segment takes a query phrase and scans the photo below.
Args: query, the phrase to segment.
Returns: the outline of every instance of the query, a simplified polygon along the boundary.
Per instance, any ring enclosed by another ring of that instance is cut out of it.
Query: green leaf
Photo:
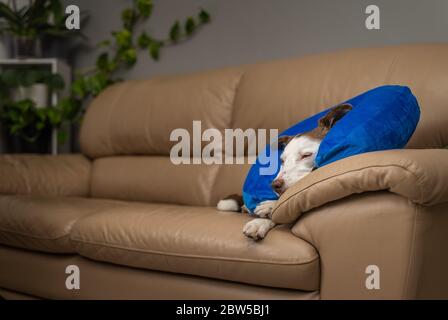
[[[1,73],[2,82],[6,85],[11,88],[16,87],[19,85],[20,85],[19,79],[17,71],[16,71],[12,69],[8,69]]]
[[[179,40],[180,34],[180,25],[179,21],[176,21],[172,26],[170,30],[170,40],[174,42],[177,42]]]
[[[9,131],[10,131],[11,136],[12,135],[18,135],[18,134],[22,129],[24,127],[18,124],[15,124],[11,126]]]
[[[137,8],[139,13],[142,17],[147,18],[151,15],[153,7],[153,1],[151,0],[137,0]]]
[[[98,57],[96,63],[97,68],[102,71],[108,71],[109,69],[109,54],[105,52],[101,54]]]
[[[34,102],[28,99],[20,101],[17,104],[18,109],[24,114],[25,114],[30,110],[35,107],[34,104]]]
[[[99,72],[85,80],[87,90],[94,96],[96,96],[100,93],[109,85],[109,81],[107,77],[104,73]]]
[[[124,9],[122,13],[122,19],[123,25],[125,29],[132,30],[135,24],[136,18],[136,14],[133,9]]]
[[[98,47],[109,47],[111,45],[111,41],[109,40],[103,40],[105,41],[101,41],[98,45]]]
[[[69,97],[67,98],[61,99],[57,106],[58,109],[60,109],[64,119],[66,119],[72,121],[76,118],[81,110],[82,104],[80,100],[73,98]]]
[[[57,136],[58,142],[59,144],[63,144],[67,141],[68,135],[67,131],[65,129],[59,128],[59,130],[57,132]]]
[[[44,77],[43,74],[36,70],[30,70],[22,73],[22,75],[20,77],[20,84],[25,87],[29,87],[36,83],[40,83],[44,81]]]
[[[11,122],[19,122],[20,116],[19,112],[18,112],[15,110],[10,110],[6,113],[7,119],[8,117],[10,121],[11,119]]]
[[[128,66],[131,66],[135,64],[137,60],[137,53],[135,49],[133,48],[129,48],[131,49],[126,50],[123,55],[123,58],[125,62]]]
[[[53,127],[57,127],[61,124],[62,120],[62,118],[61,114],[58,109],[50,107],[50,108],[45,109],[47,110],[47,116],[50,122],[50,123]]]
[[[87,95],[86,77],[80,77],[74,81],[71,88],[73,94],[77,97],[81,99],[84,99]]]
[[[138,38],[137,43],[138,41],[138,46],[142,49],[147,49],[149,46],[151,42],[151,38],[149,36],[146,32],[142,32],[140,36]]]
[[[209,23],[210,21],[210,14],[208,12],[201,8],[200,12],[198,16],[201,23],[204,24]]]
[[[153,60],[158,61],[160,57],[160,53],[161,43],[156,41],[153,41],[152,43],[151,41],[149,53]]]
[[[65,16],[62,4],[60,0],[49,0],[50,3],[49,6],[50,13],[54,15],[54,20],[58,21],[64,19],[64,23],[65,21]]]
[[[125,29],[125,30],[120,31],[118,32],[114,32],[113,34],[115,38],[117,45],[121,48],[127,48],[131,46],[132,44],[132,35],[130,31]]]
[[[45,123],[43,122],[39,122],[35,124],[37,125],[35,126],[37,130],[43,130],[45,127]]]
[[[43,109],[38,109],[36,110],[38,118],[39,118],[40,122],[45,122],[47,118],[47,108],[41,108]]]
[[[193,17],[188,17],[185,23],[185,31],[187,35],[187,36],[191,36],[194,32],[196,29],[196,23]]]
[[[9,23],[14,25],[15,24],[20,24],[20,16],[15,12],[7,5],[3,3],[0,2],[0,18],[6,19],[5,20]]]
[[[57,74],[51,74],[48,80],[48,86],[53,90],[63,90],[65,86],[65,82],[61,75]]]

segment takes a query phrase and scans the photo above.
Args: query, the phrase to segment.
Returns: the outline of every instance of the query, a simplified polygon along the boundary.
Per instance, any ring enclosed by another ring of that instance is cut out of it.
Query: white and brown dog
[[[315,168],[315,159],[321,143],[324,138],[332,127],[348,112],[353,108],[348,104],[343,104],[335,107],[322,118],[318,121],[318,125],[314,130],[294,136],[283,136],[278,139],[278,144],[285,149],[280,157],[281,161],[280,171],[272,183],[273,190],[280,196],[287,189],[314,170]],[[254,214],[260,218],[252,220],[245,225],[243,229],[244,235],[255,240],[262,240],[266,235],[275,225],[271,219],[271,214],[276,202],[275,200],[263,201],[255,208]],[[217,209],[221,211],[245,211],[244,208],[242,197],[237,195],[232,195],[218,202]]]

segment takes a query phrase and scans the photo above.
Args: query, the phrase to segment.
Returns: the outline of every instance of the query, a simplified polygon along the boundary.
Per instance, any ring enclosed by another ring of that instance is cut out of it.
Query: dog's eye
[[[313,153],[307,152],[309,153],[305,153],[300,155],[300,159],[305,159],[311,157]]]

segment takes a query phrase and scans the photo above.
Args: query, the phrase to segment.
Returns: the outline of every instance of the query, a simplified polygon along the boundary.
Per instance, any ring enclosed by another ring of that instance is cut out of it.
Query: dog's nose
[[[283,179],[275,179],[272,183],[272,185],[271,185],[273,189],[276,193],[281,194],[283,189],[284,181]]]

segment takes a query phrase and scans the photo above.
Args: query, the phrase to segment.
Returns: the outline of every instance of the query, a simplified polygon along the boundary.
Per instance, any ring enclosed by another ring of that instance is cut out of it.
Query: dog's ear
[[[324,117],[319,120],[319,127],[321,127],[327,130],[329,130],[353,108],[350,104],[342,104],[340,105],[335,107],[330,111]]]
[[[283,137],[279,137],[277,142],[278,144],[278,148],[280,149],[284,149],[289,142],[295,137],[293,136],[281,136]]]

